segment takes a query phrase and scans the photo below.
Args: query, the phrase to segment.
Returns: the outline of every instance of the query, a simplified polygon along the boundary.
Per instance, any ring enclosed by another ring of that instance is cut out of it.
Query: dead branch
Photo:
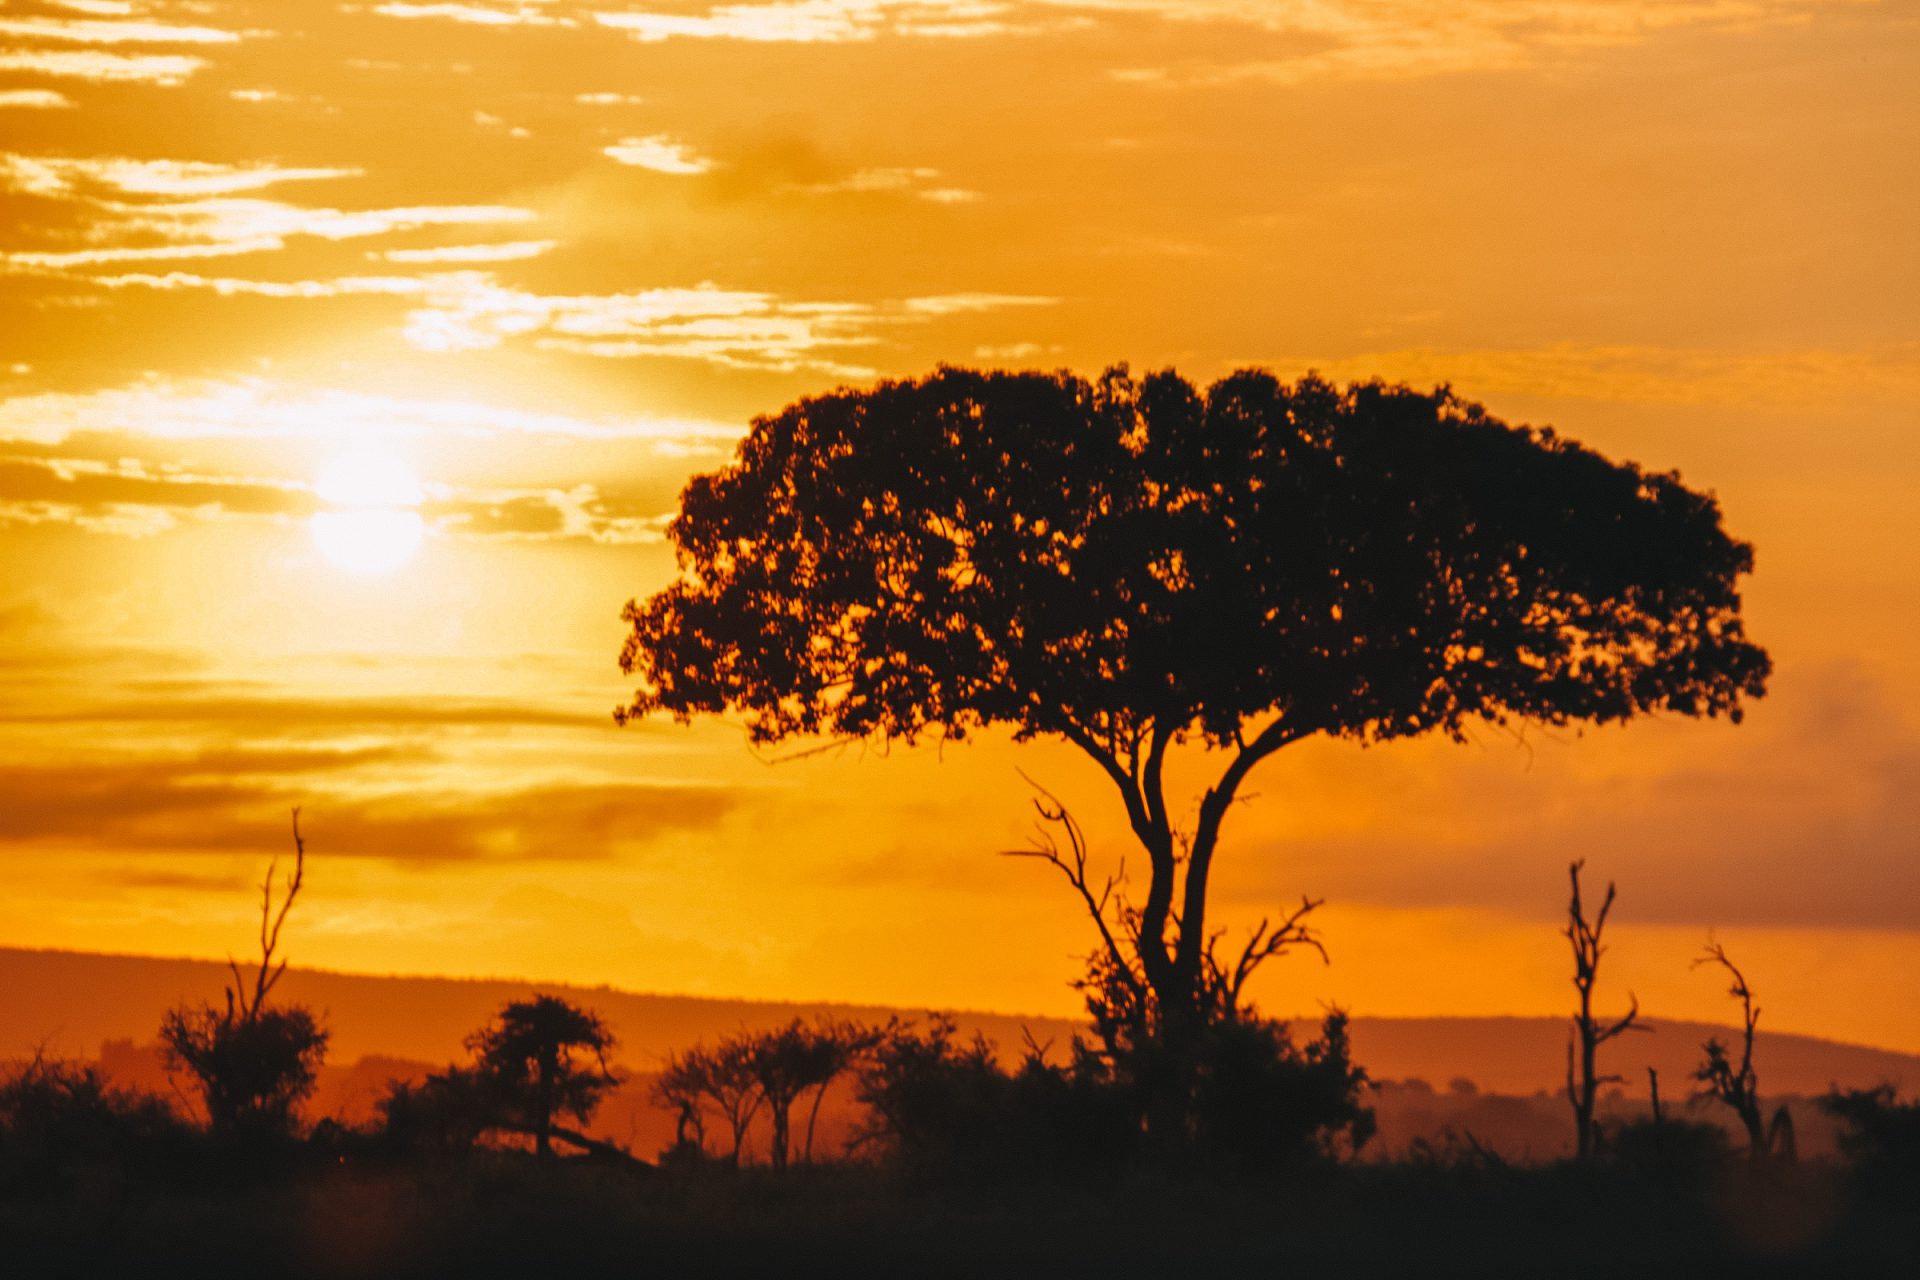
[[[1296,946],[1309,947],[1319,954],[1324,964],[1330,964],[1330,958],[1322,941],[1305,922],[1306,917],[1323,904],[1325,899],[1314,900],[1303,895],[1300,906],[1276,925],[1271,926],[1267,917],[1261,919],[1241,952],[1226,986],[1229,1007],[1237,1007],[1245,983],[1260,965]]]
[[[1022,770],[1015,770],[1039,795],[1032,801],[1039,816],[1029,848],[1002,851],[1002,856],[1038,859],[1059,869],[1079,896],[1099,934],[1108,959],[1136,997],[1145,999],[1145,986],[1113,934],[1106,913],[1124,879],[1125,862],[1095,890],[1089,869],[1089,849],[1082,829],[1061,800]],[[1063,853],[1053,833],[1055,828],[1065,833],[1069,850]]]

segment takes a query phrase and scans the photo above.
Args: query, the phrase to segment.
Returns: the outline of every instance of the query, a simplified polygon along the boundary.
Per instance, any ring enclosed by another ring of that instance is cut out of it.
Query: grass
[[[449,1171],[394,1171],[342,1166],[304,1171],[261,1185],[135,1186],[109,1176],[79,1179],[62,1192],[0,1201],[0,1234],[15,1277],[99,1277],[139,1274],[272,1277],[694,1276],[859,1275],[915,1276],[1350,1275],[1920,1275],[1920,1206],[1912,1196],[1864,1196],[1831,1164],[1755,1170],[1739,1160],[1685,1180],[1615,1169],[1405,1163],[1320,1169],[1285,1181],[1234,1185],[1133,1175],[1070,1185],[1033,1181],[955,1185],[903,1178],[872,1167],[824,1167],[789,1171],[698,1169],[644,1177],[579,1163],[543,1169],[521,1158],[494,1158]]]

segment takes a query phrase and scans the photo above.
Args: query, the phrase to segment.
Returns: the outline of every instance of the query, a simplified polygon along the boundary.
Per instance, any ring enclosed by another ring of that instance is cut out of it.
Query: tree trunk
[[[789,1102],[779,1101],[772,1105],[771,1118],[770,1162],[774,1170],[784,1170],[787,1164],[790,1125]]]
[[[538,1067],[536,1090],[535,1136],[537,1157],[543,1161],[550,1161],[553,1157],[551,1139],[552,1117],[552,1078],[548,1062],[542,1057]]]
[[[804,1137],[803,1159],[805,1163],[811,1164],[813,1159],[812,1155],[816,1122],[826,1092],[832,1081],[828,1081],[818,1086],[810,1109]]]

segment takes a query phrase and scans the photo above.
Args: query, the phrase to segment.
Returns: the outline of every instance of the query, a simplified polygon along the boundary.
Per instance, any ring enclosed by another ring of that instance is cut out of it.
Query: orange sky
[[[520,974],[708,993],[1067,1011],[1084,922],[1041,868],[991,857],[1028,828],[1020,765],[1069,797],[1105,855],[1125,852],[1125,830],[1091,765],[1048,745],[841,754],[770,767],[725,723],[614,729],[621,603],[671,575],[660,529],[686,476],[720,464],[748,418],[806,392],[954,363],[1097,369],[1117,359],[1209,379],[1241,364],[1432,382],[1718,492],[1732,531],[1759,548],[1747,612],[1778,663],[1772,693],[1739,728],[1666,720],[1599,732],[1370,749],[1308,742],[1265,763],[1229,827],[1216,882],[1226,918],[1321,894],[1333,966],[1295,957],[1262,979],[1275,1013],[1337,1000],[1365,1014],[1556,1012],[1571,998],[1556,922],[1571,856],[1622,886],[1603,989],[1667,1017],[1726,1017],[1722,982],[1687,965],[1711,929],[1745,965],[1772,1026],[1920,1051],[1920,674],[1909,659],[1920,602],[1920,236],[1920,13],[1871,0],[804,0],[765,3],[9,1],[0,7],[0,577],[0,942],[218,956],[251,937],[252,884],[302,803],[315,861],[287,943],[298,962],[361,970]],[[424,535],[395,568],[368,570],[399,529]],[[346,551],[317,537],[313,516],[346,517]],[[367,499],[384,466],[418,491]]]

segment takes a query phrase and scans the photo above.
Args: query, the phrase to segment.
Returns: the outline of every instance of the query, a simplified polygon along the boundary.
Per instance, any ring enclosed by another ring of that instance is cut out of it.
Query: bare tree
[[[1749,1153],[1757,1161],[1769,1151],[1768,1136],[1762,1122],[1753,1057],[1757,1021],[1760,1013],[1747,980],[1720,944],[1710,940],[1692,967],[1715,963],[1727,970],[1732,979],[1729,993],[1742,1002],[1743,1038],[1737,1067],[1728,1048],[1717,1036],[1704,1042],[1704,1059],[1693,1075],[1704,1087],[1697,1096],[1717,1100],[1735,1112],[1749,1136]]]
[[[1576,1119],[1577,1157],[1583,1161],[1591,1158],[1596,1147],[1595,1102],[1600,1086],[1623,1081],[1623,1076],[1597,1073],[1597,1053],[1599,1046],[1629,1030],[1649,1030],[1637,1022],[1637,999],[1630,993],[1630,1011],[1612,1024],[1603,1024],[1593,1015],[1593,997],[1600,961],[1606,950],[1601,938],[1617,889],[1611,881],[1596,917],[1589,923],[1583,906],[1580,879],[1585,860],[1575,860],[1569,867],[1571,889],[1567,925],[1562,932],[1571,945],[1575,969],[1573,981],[1579,996],[1579,1008],[1574,1015],[1567,1053],[1566,1094]]]

